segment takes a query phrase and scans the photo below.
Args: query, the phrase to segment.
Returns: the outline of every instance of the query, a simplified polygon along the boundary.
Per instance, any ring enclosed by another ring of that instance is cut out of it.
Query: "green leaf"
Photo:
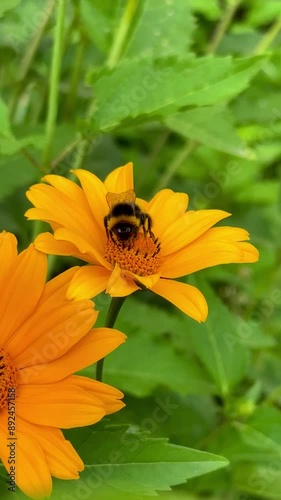
[[[262,324],[256,321],[251,319],[247,321],[238,318],[237,323],[237,327],[239,331],[244,333],[241,336],[241,343],[250,348],[255,349],[265,349],[277,345],[277,341],[275,340],[273,336],[270,336],[263,331]]]
[[[217,424],[218,417],[216,404],[212,396],[199,394],[186,396],[182,396],[173,391],[159,390],[152,395],[146,398],[140,398],[131,396],[126,394],[126,407],[119,412],[114,417],[114,422],[122,423],[130,421],[132,426],[137,426],[140,430],[145,432],[149,431],[151,437],[168,437],[173,442],[191,447],[195,446],[209,433],[213,431]],[[167,409],[161,423],[156,421],[152,422],[147,420],[147,415],[155,415],[157,412],[166,407],[167,404]],[[206,413],[206,407],[208,407],[208,413]]]
[[[6,470],[3,465],[1,461],[0,464],[0,482],[1,500],[25,500],[28,498],[20,492],[16,486],[14,490],[8,490],[12,486],[6,481],[10,480]]]
[[[190,3],[193,10],[203,15],[208,19],[213,20],[218,20],[221,14],[221,8],[218,0],[208,0],[208,3],[204,0],[189,0],[189,4]]]
[[[233,478],[234,484],[236,488],[250,494],[256,495],[262,499],[277,500],[281,500],[281,485],[280,462],[280,458],[272,461],[272,462],[261,464],[244,463],[234,468]]]
[[[15,155],[15,156],[9,159],[9,164],[7,158],[3,157],[0,163],[0,199],[4,198],[20,187],[25,187],[36,181],[38,177],[38,173],[35,167],[31,165],[24,157],[19,155]]]
[[[113,70],[103,70],[98,75],[94,73],[90,80],[94,87],[97,108],[93,120],[94,127],[103,131],[114,127],[127,118],[136,118],[142,116],[143,121],[152,118],[158,118],[172,114],[184,106],[204,106],[216,104],[234,97],[247,87],[249,81],[260,69],[265,58],[254,57],[238,60],[234,60],[230,57],[221,58],[209,56],[200,58],[196,58],[191,55],[183,59],[166,58],[155,61],[148,59],[135,59],[131,61],[123,61]]]
[[[7,12],[6,18],[1,27],[0,44],[8,46],[18,51],[30,43],[35,33],[40,27],[50,12],[51,4],[45,0],[26,0],[18,2],[12,0],[8,3],[13,7],[17,7],[11,12]],[[17,73],[19,58],[15,64],[15,71]],[[9,1],[5,0],[4,5]],[[4,1],[1,0],[1,6]]]
[[[280,432],[281,424],[281,411],[274,408],[266,407],[262,408],[258,408],[252,417],[248,420],[246,424],[239,424],[238,429],[240,430],[242,439],[247,440],[246,433],[251,428],[253,437],[252,442],[265,448],[271,448],[274,452],[280,456],[281,450],[281,436]]]
[[[103,0],[102,2],[99,0],[80,0],[80,10],[81,20],[83,23],[83,27],[90,39],[94,42],[95,46],[104,52],[108,50],[112,41],[112,35],[115,25],[118,20],[117,14],[120,10],[118,4],[115,0]]]
[[[222,457],[204,452],[168,443],[166,439],[149,438],[142,434],[129,429],[112,426],[101,430],[92,430],[92,428],[85,428],[75,434],[76,441],[70,436],[71,441],[86,465],[86,469],[81,475],[81,483],[86,485],[92,476],[93,480],[92,486],[98,496],[101,490],[104,494],[110,494],[113,490],[122,491],[133,494],[155,496],[157,491],[168,491],[171,486],[182,483],[191,478],[219,469],[228,465],[228,461]],[[74,497],[78,496],[79,483],[71,482],[70,487]]]
[[[13,138],[13,136],[10,123],[9,116],[8,108],[7,107],[3,100],[0,97],[0,137],[1,139],[1,134],[4,138],[9,140]],[[1,154],[1,150],[0,148],[0,152]]]
[[[276,125],[275,124],[281,116],[280,94],[273,85],[263,83],[263,84],[255,82],[255,85],[251,86],[238,100],[234,101],[231,107],[233,113],[237,121],[241,124],[249,124],[253,123],[256,125],[264,123],[271,129],[275,130]]]
[[[248,23],[252,26],[256,27],[262,25],[266,25],[276,20],[276,18],[280,16],[280,4],[279,0],[268,0],[265,2],[262,0],[255,0],[252,3],[252,8],[248,17]]]
[[[262,180],[264,181],[257,182],[253,185],[248,185],[242,190],[236,194],[236,199],[241,202],[245,202],[255,204],[259,204],[259,203],[271,205],[273,201],[275,204],[278,200],[280,195],[280,182],[277,180]]]
[[[236,156],[250,158],[254,155],[245,145],[238,135],[233,125],[233,121],[232,116],[229,110],[220,106],[210,106],[181,112],[170,116],[165,119],[165,124],[172,130],[188,138],[217,150],[229,153]]]
[[[2,17],[5,12],[14,8],[20,3],[20,0],[1,0],[0,11],[0,17]]]
[[[189,3],[184,0],[171,1],[155,0],[145,0],[142,12],[129,42],[124,56],[128,58],[146,56],[155,58],[170,55],[185,56],[191,43],[191,39],[194,28],[194,23]]]
[[[128,334],[128,340],[124,345],[107,357],[104,379],[108,383],[119,387],[123,390],[139,397],[150,395],[155,389],[161,386],[184,395],[197,393],[202,394],[211,394],[212,386],[199,365],[188,349],[184,352],[175,348],[175,339],[180,331],[188,337],[185,320],[156,307],[142,303],[133,298],[128,298],[122,309],[122,313],[118,318],[116,325],[120,330]],[[82,373],[91,376],[91,369],[86,369]]]
[[[0,139],[0,150],[1,154],[6,155],[13,155],[24,148],[31,146],[38,150],[42,150],[44,146],[45,140],[45,136],[41,135],[35,135],[33,136],[28,136],[23,138],[17,139],[13,137],[10,138]]]
[[[152,393],[157,387],[162,386],[176,391],[181,394],[206,394],[211,392],[211,385],[194,359],[187,355],[176,353],[168,342],[164,340],[156,342],[151,339],[150,335],[146,332],[140,332],[139,336],[131,336],[126,345],[111,355],[110,355],[106,369],[105,382],[119,387],[123,390],[139,397],[143,397]]]
[[[255,411],[244,423],[236,419],[231,425],[227,425],[217,430],[209,444],[209,448],[212,452],[222,454],[228,458],[234,466],[247,463],[262,464],[272,462],[280,457],[281,449],[281,437],[280,433],[281,417],[281,412],[274,408],[259,408],[257,407]],[[238,400],[235,401],[237,406]]]
[[[197,279],[196,283],[206,298],[209,309],[209,314],[206,322],[202,326],[195,323],[191,330],[192,345],[199,358],[214,381],[220,395],[224,396],[228,395],[233,388],[245,375],[247,371],[249,356],[248,350],[241,341],[244,333],[237,328],[237,320],[220,300],[215,295],[211,288],[204,283],[202,279]]]

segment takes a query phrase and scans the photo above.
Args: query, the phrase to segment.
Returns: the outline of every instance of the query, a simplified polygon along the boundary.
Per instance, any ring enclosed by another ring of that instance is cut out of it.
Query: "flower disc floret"
[[[10,355],[7,351],[0,347],[0,409],[7,408],[8,404],[9,389],[15,389],[17,385],[18,372],[14,364]]]
[[[110,237],[107,242],[105,249],[105,259],[113,265],[117,264],[123,270],[129,271],[140,276],[148,276],[158,273],[161,264],[160,245],[157,240],[154,241],[150,236],[139,233],[137,236],[128,241],[123,242],[113,241]]]

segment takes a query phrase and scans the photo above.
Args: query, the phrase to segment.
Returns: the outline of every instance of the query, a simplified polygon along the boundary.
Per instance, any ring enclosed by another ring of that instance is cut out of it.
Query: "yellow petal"
[[[26,494],[28,498],[36,499],[40,499],[50,496],[52,489],[52,481],[50,471],[43,451],[37,440],[36,433],[32,436],[26,433],[24,426],[21,425],[22,421],[17,415],[17,430],[16,453],[16,485]],[[9,473],[11,465],[8,462],[10,449],[6,444],[12,442],[7,440],[8,436],[7,427],[8,416],[6,410],[2,410],[0,416],[0,458]]]
[[[61,227],[65,227],[80,235],[88,236],[89,242],[91,242],[92,233],[95,233],[98,227],[93,217],[83,190],[77,186],[79,196],[76,198],[72,198],[69,193],[61,192],[55,187],[43,184],[36,184],[30,188],[27,193],[27,197],[35,207],[35,209],[31,209],[25,214],[30,218],[37,218],[39,217],[48,222],[55,222]],[[36,212],[36,209],[44,210],[45,214]]]
[[[53,231],[61,227],[61,224],[57,222],[57,217],[46,210],[38,208],[30,208],[25,212],[25,216],[26,216],[28,220],[40,220],[44,221],[50,225]]]
[[[97,328],[92,330],[63,355],[54,361],[42,366],[39,364],[20,370],[21,382],[25,384],[29,383],[34,384],[40,383],[40,384],[56,382],[65,378],[73,373],[78,371],[90,365],[95,363],[100,359],[104,357],[115,349],[120,345],[125,342],[126,336],[117,330],[106,328]]]
[[[159,280],[161,275],[159,274],[155,274],[147,276],[140,276],[136,274],[126,270],[122,270],[122,277],[128,280],[133,280],[137,285],[141,284],[143,288],[151,289],[158,281]]]
[[[66,352],[85,335],[92,327],[96,320],[98,312],[94,310],[92,301],[88,300],[77,301],[70,301],[65,298],[66,290],[70,280],[73,275],[72,269],[63,273],[47,284],[35,311],[21,326],[7,344],[7,350],[12,353],[14,361],[19,369],[27,366],[31,366],[41,364],[43,369],[47,363],[61,356]]]
[[[67,196],[71,199],[76,201],[83,210],[88,213],[89,217],[91,217],[91,211],[83,190],[74,182],[62,176],[50,174],[45,176],[44,176],[43,180],[47,182],[61,192]]]
[[[107,214],[109,212],[109,208],[106,199],[106,189],[103,182],[96,176],[92,173],[83,169],[79,169],[72,172],[76,176],[77,176],[82,186],[86,196],[93,215],[99,227],[104,233],[104,239],[106,236],[104,225],[104,218]]]
[[[244,242],[240,242],[239,245],[240,251],[241,249],[243,253],[242,262],[245,263],[254,263],[258,261],[259,259],[259,253],[255,246],[254,246],[251,244]]]
[[[248,231],[242,228],[235,227],[231,226],[224,226],[217,228],[213,228],[211,232],[213,235],[217,234],[220,239],[224,241],[242,242],[250,239]],[[219,231],[216,230],[218,229]]]
[[[67,297],[70,299],[78,298],[83,299],[90,298],[94,297],[106,289],[108,281],[110,277],[111,271],[100,266],[85,266],[78,269],[71,282],[68,289],[67,293]]]
[[[205,321],[208,314],[208,307],[205,299],[201,292],[193,286],[172,280],[160,279],[151,290],[155,293],[161,296],[172,303],[187,315],[199,322]]]
[[[14,265],[15,265],[18,253],[17,252],[17,240],[15,236],[11,233],[4,231],[0,232],[0,289],[3,290],[5,286],[6,282],[5,283],[6,278],[10,273]]]
[[[152,229],[154,233],[157,238],[161,238],[164,231],[174,222],[185,213],[188,205],[188,195],[184,193],[175,193],[169,189],[165,189],[158,192],[148,204],[146,209],[152,219]]]
[[[106,414],[111,414],[123,408],[126,405],[120,399],[124,397],[123,393],[111,386],[101,382],[84,377],[78,376],[73,376],[75,379],[75,384],[83,390],[96,397],[103,402],[105,408]]]
[[[110,267],[110,266],[103,256],[104,252],[104,246],[99,238],[100,232],[96,233],[96,238],[99,243],[97,244],[93,244],[89,243],[88,239],[83,236],[79,235],[73,231],[69,229],[65,228],[60,228],[55,232],[54,236],[56,240],[69,242],[76,246],[80,254],[84,255],[83,260],[89,261],[93,263],[97,263],[105,266],[106,267]]]
[[[130,189],[134,189],[133,174],[133,165],[131,161],[125,165],[115,169],[109,174],[105,180],[104,184],[107,191],[115,193],[121,193],[126,191]]]
[[[95,322],[97,315],[97,311],[91,310],[87,307],[84,309],[82,305],[75,303],[69,303],[68,305],[60,306],[60,309],[56,312],[50,309],[49,317],[43,314],[42,309],[39,314],[34,315],[32,321],[28,322],[25,328],[20,330],[15,339],[15,344],[17,339],[22,339],[22,345],[17,349],[21,350],[17,356],[16,351],[9,347],[9,352],[13,352],[13,358],[16,365],[19,369],[37,364],[42,365],[41,370],[44,369],[46,364],[60,357],[74,345],[88,332]],[[27,337],[30,331],[33,339],[24,339],[24,333]],[[43,321],[43,325],[39,323],[39,320]],[[36,324],[38,325],[36,330]]]
[[[138,290],[139,288],[135,282],[131,279],[126,279],[127,271],[122,271],[120,267],[116,264],[107,284],[106,293],[113,297],[122,297],[127,296]],[[125,277],[123,277],[123,272]]]
[[[67,241],[59,240],[55,239],[54,235],[50,233],[42,233],[36,237],[34,244],[36,249],[47,254],[54,255],[64,255],[73,256],[78,258],[87,262],[92,261],[92,257],[85,254],[80,253],[77,248],[76,245]]]
[[[45,286],[44,291],[40,300],[40,304],[49,300],[56,301],[65,302],[69,301],[66,298],[66,293],[70,282],[73,277],[79,268],[78,266],[75,266],[61,273],[54,278],[47,282]],[[90,306],[90,302],[88,302],[89,308]]]
[[[75,383],[75,376],[70,376],[63,380],[53,384],[37,385],[21,385],[18,387],[17,404],[17,411],[20,417],[32,423],[54,427],[63,428],[69,428],[90,425],[99,421],[106,413],[105,406],[102,401],[87,391],[81,389],[81,383]]]
[[[69,441],[64,438],[63,434],[59,429],[47,426],[37,426],[21,419],[18,421],[23,424],[19,427],[24,427],[27,434],[36,436],[36,440],[44,452],[47,465],[52,476],[62,479],[79,479],[79,471],[84,470],[84,465],[81,459]]]
[[[4,347],[6,343],[12,335],[25,321],[33,312],[39,300],[45,285],[47,266],[47,260],[46,255],[36,250],[32,244],[29,248],[19,254],[15,266],[13,270],[1,291],[0,312],[1,345]]]
[[[218,222],[223,219],[230,216],[232,214],[219,210],[202,210],[198,211],[190,211],[186,213],[181,217],[180,217],[163,232],[161,239],[161,255],[164,256],[176,252],[198,238],[203,234],[211,227]]]
[[[241,237],[248,238],[248,233],[242,229],[238,228],[225,227],[211,228],[204,234],[185,248],[171,255],[164,256],[161,267],[161,275],[167,278],[174,278],[190,274],[199,270],[217,265],[229,263],[256,262],[259,256],[257,249],[252,244],[237,242],[236,238],[240,239]]]

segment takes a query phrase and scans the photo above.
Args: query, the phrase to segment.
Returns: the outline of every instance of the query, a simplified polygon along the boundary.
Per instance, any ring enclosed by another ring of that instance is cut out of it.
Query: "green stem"
[[[58,0],[57,15],[57,20],[55,30],[55,36],[53,54],[49,83],[50,87],[48,103],[48,108],[46,124],[46,144],[44,152],[43,151],[42,162],[46,174],[48,172],[52,153],[52,147],[55,130],[57,116],[59,92],[59,83],[61,66],[63,42],[63,32],[65,13],[66,0]]]
[[[34,220],[36,221],[33,221],[32,241],[34,241],[37,236],[46,229],[46,224],[44,221],[38,220]]]
[[[80,76],[80,72],[82,64],[84,54],[85,50],[85,43],[82,37],[77,44],[74,60],[72,67],[72,72],[70,81],[68,94],[66,100],[64,111],[64,116],[67,120],[71,116],[74,109],[75,109],[75,105],[77,94],[78,85]]]
[[[143,174],[141,180],[140,179],[135,183],[136,191],[140,191],[143,186],[148,186],[147,181],[149,178],[149,173],[158,167],[160,155],[161,152],[165,146],[170,136],[171,130],[165,129],[161,134],[159,138],[155,141],[152,147],[147,163],[143,166],[142,173]]]
[[[207,49],[207,54],[211,54],[215,52],[220,44],[223,37],[232,20],[240,2],[240,0],[229,0],[222,18],[221,19],[218,24],[215,31],[211,41]]]
[[[60,162],[72,151],[78,146],[82,139],[81,138],[77,138],[71,143],[66,146],[52,162],[51,165],[50,171],[53,171]]]
[[[123,49],[127,34],[129,29],[136,9],[138,4],[139,0],[128,0],[126,8],[115,35],[108,59],[107,64],[108,68],[113,68],[118,63]],[[88,140],[83,139],[83,133],[78,132],[76,140],[74,141],[75,147],[77,146],[77,153],[73,162],[72,171],[81,168],[88,153]],[[86,120],[90,121],[95,110],[96,105],[95,100],[92,100],[86,114]],[[77,67],[80,66],[84,48],[81,48],[77,53]],[[75,70],[73,74],[73,89],[76,87],[77,71]],[[54,162],[57,163],[57,158]]]
[[[105,327],[109,328],[113,328],[114,325],[117,317],[126,297],[113,297],[110,304],[105,323]],[[96,380],[101,381],[102,381],[103,366],[104,364],[104,357],[97,362],[96,373]]]
[[[83,134],[82,132],[78,132],[76,140],[77,142],[77,152],[75,156],[74,161],[72,165],[72,170],[76,170],[81,168],[88,153],[87,154],[89,142],[88,140],[83,138]],[[94,100],[93,99],[90,103],[88,110],[86,114],[86,120],[89,121],[94,113],[96,105]]]
[[[281,15],[276,21],[269,29],[263,37],[262,39],[256,47],[253,53],[255,55],[259,55],[264,53],[275,39],[281,29]]]
[[[182,163],[196,148],[198,144],[196,141],[188,140],[182,149],[178,153],[172,161],[173,162],[169,163],[155,190],[157,192],[167,186],[167,185],[176,172],[179,167]]]
[[[50,0],[46,6],[45,11],[44,11],[46,15],[41,23],[38,28],[33,39],[29,45],[28,44],[27,50],[21,62],[19,69],[18,80],[24,80],[30,68],[32,62],[41,40],[47,25],[52,14],[56,4],[56,0]]]
[[[28,44],[27,49],[21,61],[18,71],[18,75],[17,77],[18,83],[10,105],[10,119],[13,120],[17,109],[17,105],[19,97],[22,93],[25,82],[26,77],[30,68],[35,55],[38,48],[47,25],[51,16],[57,0],[50,0],[46,6],[45,12],[46,14],[42,22],[39,26],[30,44]]]
[[[128,0],[127,5],[115,35],[114,39],[108,59],[107,64],[108,68],[113,68],[118,62],[120,58],[124,45],[125,40],[133,18],[139,0]]]

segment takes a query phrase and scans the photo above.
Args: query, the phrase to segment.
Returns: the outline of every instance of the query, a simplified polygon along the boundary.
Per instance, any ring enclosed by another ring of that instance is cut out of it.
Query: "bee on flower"
[[[149,202],[136,197],[133,181],[133,164],[129,163],[116,169],[108,175],[104,182],[91,172],[81,169],[73,172],[81,182],[81,187],[69,180],[57,175],[48,175],[44,177],[45,184],[38,184],[31,187],[26,196],[35,207],[29,209],[26,214],[29,219],[46,221],[51,225],[53,232],[40,234],[35,241],[36,248],[49,254],[75,256],[90,264],[81,268],[75,273],[68,290],[68,297],[90,298],[105,290],[112,297],[125,297],[140,289],[148,289],[169,301],[186,314],[200,322],[206,320],[208,312],[206,300],[202,294],[196,287],[177,281],[176,278],[188,275],[205,268],[228,263],[249,263],[258,261],[258,250],[248,242],[249,236],[246,230],[228,226],[213,227],[217,223],[231,215],[223,210],[188,210],[188,195],[184,193],[176,193],[169,189],[160,190]]]

